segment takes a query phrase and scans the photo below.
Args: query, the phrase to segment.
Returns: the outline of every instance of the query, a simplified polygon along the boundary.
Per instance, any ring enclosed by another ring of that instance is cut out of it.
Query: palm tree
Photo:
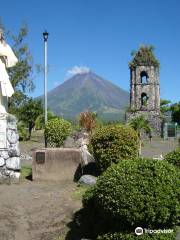
[[[140,142],[139,149],[139,155],[141,155],[142,141],[142,133],[145,132],[149,134],[151,134],[151,128],[149,124],[149,121],[146,119],[145,119],[143,115],[141,115],[137,117],[132,119],[129,124],[130,124],[131,127],[137,132],[139,139],[139,144]]]

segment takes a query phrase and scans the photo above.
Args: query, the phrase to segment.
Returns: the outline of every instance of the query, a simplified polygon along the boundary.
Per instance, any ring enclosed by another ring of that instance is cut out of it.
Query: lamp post
[[[44,33],[43,31],[44,45],[44,118],[46,124],[47,121],[47,76],[48,72],[47,67],[47,42],[49,33],[46,30]],[[47,147],[47,142],[45,138],[45,147]]]

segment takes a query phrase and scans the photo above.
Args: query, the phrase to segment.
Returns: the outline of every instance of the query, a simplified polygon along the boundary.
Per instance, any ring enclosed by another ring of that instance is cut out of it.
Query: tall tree
[[[41,100],[33,100],[32,98],[28,98],[25,103],[20,107],[18,114],[18,118],[21,122],[22,121],[28,125],[29,133],[29,139],[31,138],[31,134],[33,127],[34,129],[36,119],[43,113],[42,103]]]
[[[11,98],[9,98],[9,112],[15,114],[16,114],[17,110],[17,109],[26,98],[26,94],[34,89],[33,79],[32,75],[33,71],[33,59],[28,46],[25,40],[27,36],[28,32],[28,28],[26,24],[22,24],[17,34],[14,34],[10,31],[5,29],[2,23],[2,21],[0,21],[0,27],[4,29],[5,40],[9,43],[10,43],[13,50],[15,54],[18,59],[18,63],[13,67],[12,68],[8,68],[8,72],[10,79],[12,85],[15,91],[15,92]]]
[[[160,109],[162,113],[164,113],[170,110],[171,109],[170,105],[171,101],[170,100],[162,99],[160,101]]]
[[[178,123],[179,125],[180,123],[180,102],[176,103],[171,105],[172,115],[173,121]]]

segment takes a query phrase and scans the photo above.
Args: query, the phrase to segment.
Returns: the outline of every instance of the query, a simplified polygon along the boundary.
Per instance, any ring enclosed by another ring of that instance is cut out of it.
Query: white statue
[[[86,139],[81,138],[80,140],[81,144],[80,150],[81,152],[81,163],[82,175],[83,173],[83,168],[89,164],[89,163],[94,162],[95,162],[95,160],[93,156],[92,156],[88,150],[88,146],[86,145],[90,142],[89,141],[86,137]]]
[[[11,97],[14,92],[14,90],[9,79],[8,72],[7,74],[6,68],[12,67],[16,65],[18,61],[11,48],[4,40],[3,35],[3,31],[4,30],[0,29],[0,113],[5,113],[7,112],[8,102],[8,97]]]

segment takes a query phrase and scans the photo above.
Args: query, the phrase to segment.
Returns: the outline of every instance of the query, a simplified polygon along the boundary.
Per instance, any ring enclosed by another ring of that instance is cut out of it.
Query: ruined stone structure
[[[19,141],[19,136],[17,130],[17,121],[15,117],[12,115],[7,113],[5,114],[0,114],[0,183],[7,182],[5,183],[17,182],[20,176],[20,158]]]
[[[127,121],[138,116],[143,115],[149,122],[152,129],[152,135],[161,135],[162,121],[160,110],[160,91],[159,68],[159,63],[153,54],[151,47],[141,47],[132,60],[129,65],[130,69],[130,110],[126,113],[126,117]]]

